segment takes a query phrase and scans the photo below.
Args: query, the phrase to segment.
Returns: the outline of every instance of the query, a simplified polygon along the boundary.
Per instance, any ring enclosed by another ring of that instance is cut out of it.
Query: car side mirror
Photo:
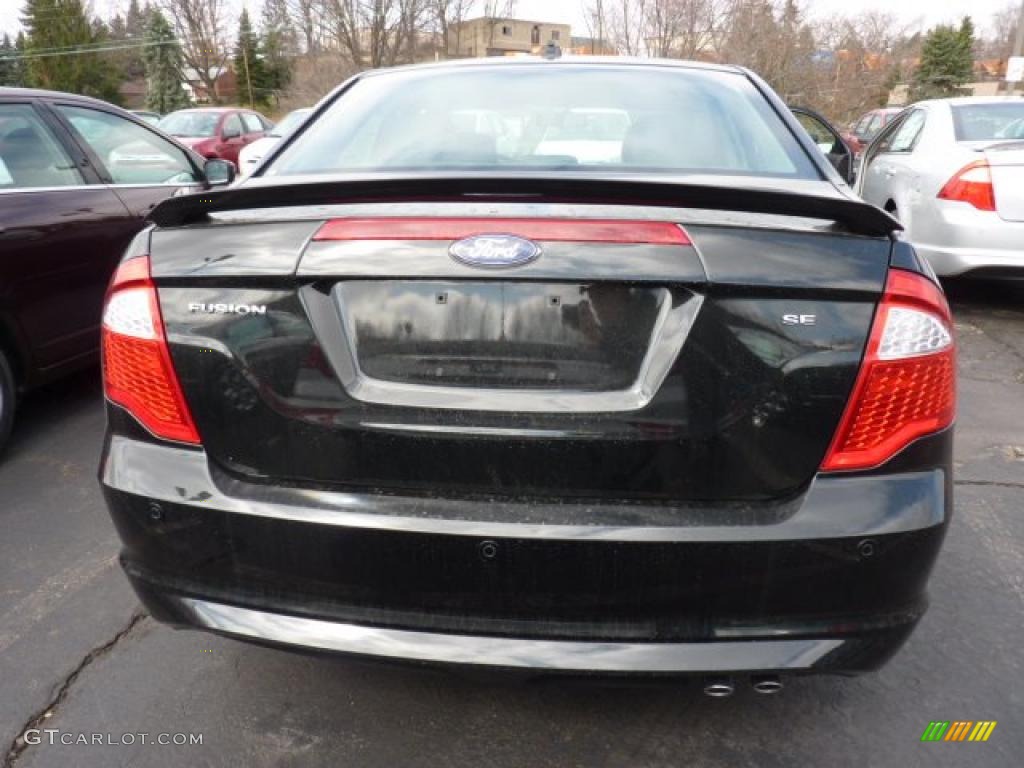
[[[205,163],[203,169],[204,177],[206,182],[209,187],[215,187],[226,186],[233,182],[237,174],[237,169],[233,162],[221,159],[208,159]]]
[[[822,116],[812,110],[801,107],[790,107],[793,113],[829,162],[837,171],[847,184],[853,185],[856,175],[853,151],[845,142],[838,131]]]
[[[241,134],[240,130],[236,128],[225,127],[222,132],[222,138],[226,140],[239,137]]]

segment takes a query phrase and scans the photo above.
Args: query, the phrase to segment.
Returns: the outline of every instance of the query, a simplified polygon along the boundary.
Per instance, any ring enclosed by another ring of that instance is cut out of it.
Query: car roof
[[[580,56],[564,55],[554,59],[549,59],[533,55],[457,59],[408,65],[370,70],[360,73],[358,77],[376,77],[398,72],[474,68],[497,68],[515,66],[580,66],[596,68],[609,67],[654,67],[725,72],[745,74],[745,70],[739,66],[698,61],[654,58],[645,58],[622,56]]]
[[[40,89],[12,87],[0,87],[0,98],[8,97],[37,99],[36,98],[71,100],[107,107],[121,108],[108,102],[98,99],[78,94]]]
[[[1021,96],[1003,95],[996,95],[994,96],[987,96],[953,97],[949,98],[924,100],[913,105],[914,106],[929,105],[940,105],[959,106],[989,104],[996,104],[1017,103],[1024,104],[1024,100]]]

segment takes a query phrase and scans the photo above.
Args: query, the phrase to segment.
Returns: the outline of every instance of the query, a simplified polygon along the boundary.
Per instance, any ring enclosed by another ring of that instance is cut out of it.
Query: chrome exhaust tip
[[[783,684],[780,678],[775,675],[762,675],[752,677],[751,681],[753,689],[760,694],[772,694],[777,693],[783,689]]]
[[[722,698],[727,697],[733,694],[735,690],[735,686],[731,678],[706,678],[703,690],[704,694],[711,697]]]

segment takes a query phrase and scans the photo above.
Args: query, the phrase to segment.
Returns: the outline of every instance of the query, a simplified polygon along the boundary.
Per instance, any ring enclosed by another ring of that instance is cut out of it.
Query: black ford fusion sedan
[[[955,358],[949,308],[935,279],[888,215],[856,198],[775,94],[757,76],[736,68],[657,61],[512,59],[365,72],[337,88],[299,131],[282,141],[252,177],[235,187],[164,201],[127,252],[108,292],[103,323],[104,383],[110,421],[99,475],[123,544],[122,565],[145,605],[161,621],[264,643],[390,659],[596,674],[706,674],[709,693],[728,694],[740,675],[775,691],[782,675],[810,672],[856,673],[878,668],[900,647],[926,609],[926,583],[950,520]]]

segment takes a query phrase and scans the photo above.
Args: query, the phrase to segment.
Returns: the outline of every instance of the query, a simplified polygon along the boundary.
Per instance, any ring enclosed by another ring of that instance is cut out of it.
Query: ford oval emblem
[[[469,266],[487,268],[502,268],[520,266],[532,262],[540,256],[541,250],[537,244],[524,238],[508,234],[480,234],[461,239],[450,246],[449,253],[454,259]]]

